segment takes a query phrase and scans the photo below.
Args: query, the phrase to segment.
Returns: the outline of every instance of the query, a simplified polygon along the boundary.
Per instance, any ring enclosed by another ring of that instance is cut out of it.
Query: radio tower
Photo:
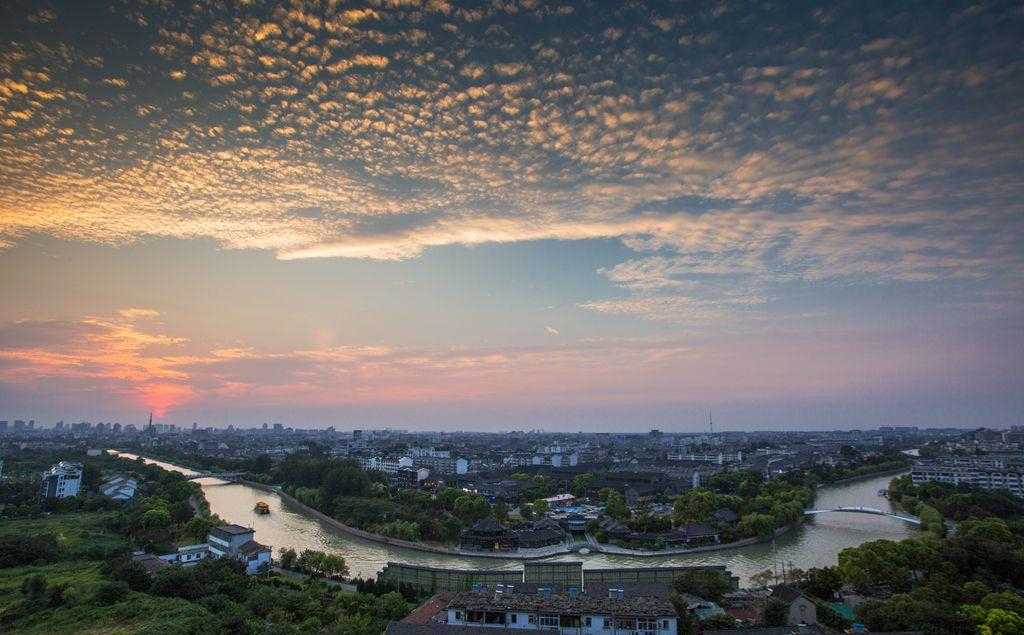
[[[713,436],[714,432],[713,421],[710,409],[708,409],[707,416],[708,425],[709,429],[709,434]]]

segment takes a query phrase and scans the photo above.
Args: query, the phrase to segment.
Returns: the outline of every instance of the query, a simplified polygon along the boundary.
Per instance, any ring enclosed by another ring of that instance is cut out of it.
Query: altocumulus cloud
[[[652,8],[639,3],[569,5],[556,2],[461,3],[411,0],[350,5],[316,1],[243,5],[227,11],[215,4],[127,3],[120,15],[84,16],[81,11],[5,8],[0,66],[0,246],[14,245],[33,233],[116,245],[155,236],[214,239],[225,248],[272,250],[282,258],[414,259],[426,249],[455,244],[606,238],[623,240],[638,256],[604,272],[626,297],[581,304],[588,309],[668,320],[716,319],[725,311],[767,303],[781,282],[1006,280],[1019,273],[1024,252],[1020,140],[1024,134],[1024,71],[1016,45],[1024,18],[1014,2],[944,4],[921,14],[897,5],[865,13],[857,2],[798,13],[767,3],[715,3]],[[98,28],[100,20],[120,20],[118,28]],[[111,50],[138,51],[129,60]]]

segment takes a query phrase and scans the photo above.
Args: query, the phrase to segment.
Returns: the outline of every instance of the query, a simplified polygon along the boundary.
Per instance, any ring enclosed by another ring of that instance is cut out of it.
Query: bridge
[[[213,478],[228,481],[232,481],[237,480],[244,476],[245,472],[214,472],[208,471],[206,472],[200,472],[185,476],[186,480],[194,480],[204,478]]]
[[[916,517],[908,515],[902,515],[874,508],[866,507],[838,507],[831,509],[813,509],[804,511],[804,515],[811,516],[828,513],[856,513],[883,516],[894,518],[915,525],[921,525],[921,520]]]

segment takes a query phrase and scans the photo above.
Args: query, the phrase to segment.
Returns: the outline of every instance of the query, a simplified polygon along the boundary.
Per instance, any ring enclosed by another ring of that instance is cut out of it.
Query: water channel
[[[209,478],[198,479],[212,512],[229,522],[255,528],[257,541],[277,549],[285,547],[336,552],[344,556],[353,576],[372,577],[389,561],[440,567],[475,569],[519,569],[522,561],[449,556],[384,545],[351,536],[306,515],[275,494],[258,490],[246,485]],[[555,556],[551,560],[582,560],[585,568],[724,564],[745,583],[752,575],[768,569],[821,567],[836,564],[838,554],[842,549],[878,539],[900,540],[912,534],[916,529],[900,521],[889,517],[849,513],[822,514],[771,542],[717,551],[659,557],[636,557],[593,553]],[[862,506],[891,511],[890,501],[879,495],[895,474],[820,488],[815,503],[816,509],[829,509],[844,506]],[[197,472],[161,461],[145,459],[149,463],[188,475]],[[253,510],[257,501],[267,501],[271,510],[270,515],[256,515]],[[121,453],[125,457],[135,459],[136,455]]]

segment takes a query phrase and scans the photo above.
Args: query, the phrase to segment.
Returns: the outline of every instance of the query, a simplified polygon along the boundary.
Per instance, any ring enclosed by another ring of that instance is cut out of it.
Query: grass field
[[[0,629],[10,628],[9,632],[35,635],[80,633],[99,634],[135,634],[180,633],[189,632],[190,626],[203,617],[204,609],[183,600],[157,597],[141,593],[131,593],[121,601],[109,606],[99,606],[91,601],[102,581],[100,562],[82,561],[69,561],[49,565],[0,569],[0,615],[22,599],[20,589],[23,581],[31,575],[43,574],[50,584],[65,583],[69,585],[65,605],[38,610]]]
[[[46,533],[52,533],[56,535],[66,559],[91,559],[118,547],[127,547],[126,541],[106,528],[106,524],[114,512],[77,512],[73,513],[55,514],[39,518],[8,520],[0,524],[0,536],[11,534],[23,536]]]
[[[21,588],[24,581],[32,575],[43,574],[50,585],[67,583],[66,601],[59,607],[37,609],[9,624],[0,624],[0,631],[40,635],[54,633],[134,634],[179,633],[193,632],[198,620],[211,617],[205,609],[187,601],[133,592],[117,603],[107,606],[98,605],[93,599],[104,580],[101,570],[103,561],[86,558],[77,558],[75,554],[87,554],[96,549],[126,545],[123,539],[104,528],[111,512],[84,512],[49,516],[44,518],[12,520],[0,524],[0,535],[11,534],[27,535],[51,532],[57,535],[64,546],[66,560],[46,565],[0,569],[0,618],[9,610],[16,610],[23,598]]]

